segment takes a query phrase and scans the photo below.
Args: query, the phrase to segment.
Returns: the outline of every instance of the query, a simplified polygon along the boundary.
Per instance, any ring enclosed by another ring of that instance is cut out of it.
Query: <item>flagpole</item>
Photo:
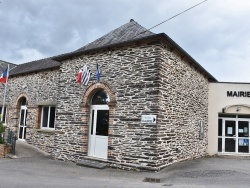
[[[7,74],[7,78],[5,79],[7,79],[5,84],[4,93],[3,104],[1,114],[1,121],[3,121],[4,111],[6,99],[6,92],[7,88],[6,90],[8,81],[9,73],[9,63],[8,65]]]

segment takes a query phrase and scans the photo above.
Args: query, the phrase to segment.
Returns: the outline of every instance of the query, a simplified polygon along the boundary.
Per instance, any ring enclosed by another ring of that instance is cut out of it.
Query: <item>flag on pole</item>
[[[91,74],[89,69],[85,64],[84,67],[80,69],[78,74],[77,81],[79,83],[83,83],[83,85],[87,85],[90,79]]]
[[[6,83],[8,79],[9,74],[8,69],[9,68],[6,68],[0,77],[0,82],[4,84],[6,84]]]
[[[96,73],[97,77],[97,81],[100,82],[101,73],[97,62],[97,69]]]
[[[4,85],[4,93],[3,100],[3,104],[1,112],[2,115],[4,115],[5,104],[6,98],[6,90],[8,81],[9,73],[9,63],[8,66],[4,71],[0,78],[0,83],[1,81]],[[2,117],[1,115],[0,120],[3,121],[3,116]]]

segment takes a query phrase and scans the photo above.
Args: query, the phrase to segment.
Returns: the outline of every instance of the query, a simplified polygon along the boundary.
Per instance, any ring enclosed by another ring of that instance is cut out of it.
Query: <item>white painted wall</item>
[[[208,116],[208,154],[211,155],[217,154],[218,138],[218,113],[222,113],[222,109],[228,106],[233,105],[237,105],[235,106],[227,109],[225,113],[244,114],[250,114],[250,97],[227,97],[227,91],[249,91],[250,93],[250,83],[210,83],[209,86],[209,95]],[[236,112],[237,106],[241,106],[240,112]]]

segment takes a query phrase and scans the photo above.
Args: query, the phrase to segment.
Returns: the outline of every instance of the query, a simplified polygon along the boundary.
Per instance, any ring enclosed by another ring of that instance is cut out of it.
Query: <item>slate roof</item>
[[[31,73],[33,72],[45,70],[55,68],[60,67],[61,63],[50,58],[46,58],[44,59],[38,60],[22,64],[19,65],[11,70],[10,69],[9,75],[12,76],[23,74]]]
[[[9,64],[9,68],[10,70],[17,66],[17,65],[12,63],[0,60],[0,73],[2,74],[4,71],[8,66]]]
[[[127,23],[121,26],[105,35],[94,41],[74,51],[69,53],[67,53],[53,57],[53,59],[60,61],[76,55],[80,55],[86,52],[101,49],[110,47],[116,45],[127,43],[133,41],[140,40],[140,39],[155,35],[156,34],[152,32],[143,27],[132,19]]]
[[[109,46],[114,44],[132,40],[148,36],[153,35],[155,34],[140,25],[132,19],[131,19],[129,23],[125,24],[96,40],[77,50],[74,52],[78,52],[85,51],[91,49],[99,48],[105,46]]]

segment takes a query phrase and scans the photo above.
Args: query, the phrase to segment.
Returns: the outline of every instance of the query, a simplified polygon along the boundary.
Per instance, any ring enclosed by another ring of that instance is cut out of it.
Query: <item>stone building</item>
[[[107,161],[113,167],[140,168],[151,170],[158,170],[172,163],[207,155],[208,147],[208,105],[209,83],[218,81],[203,68],[186,52],[168,36],[163,33],[155,34],[145,29],[132,19],[129,23],[125,24],[87,45],[72,52],[19,65],[10,71],[7,93],[7,115],[6,124],[17,132],[18,138],[47,152],[57,159],[68,161],[78,161],[83,159]],[[79,69],[87,65],[92,73],[91,79],[87,86],[77,83],[76,79]],[[101,68],[101,79],[99,83],[96,78],[96,63]]]

